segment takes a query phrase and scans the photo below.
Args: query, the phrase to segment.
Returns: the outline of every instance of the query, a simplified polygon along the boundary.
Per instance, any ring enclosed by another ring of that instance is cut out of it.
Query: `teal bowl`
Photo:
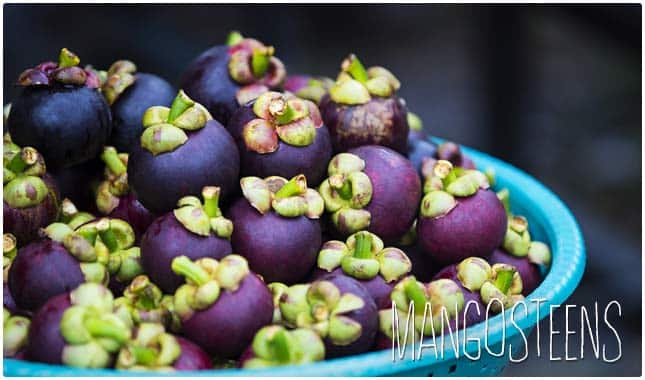
[[[583,274],[585,265],[585,250],[583,238],[578,225],[572,213],[556,195],[531,176],[509,164],[483,153],[464,147],[464,152],[474,160],[479,169],[493,168],[496,174],[496,189],[509,188],[511,195],[511,207],[514,213],[526,216],[530,223],[530,231],[533,238],[548,243],[552,250],[552,266],[541,285],[527,297],[526,308],[517,308],[512,319],[512,310],[466,329],[467,341],[461,333],[453,339],[462,338],[453,346],[454,340],[437,338],[435,342],[438,350],[424,348],[420,358],[408,351],[404,359],[393,361],[393,350],[385,350],[310,364],[251,370],[230,369],[188,372],[182,372],[182,376],[398,376],[492,376],[500,374],[510,362],[510,354],[516,360],[524,355],[524,341],[539,321],[549,315],[551,305],[562,305],[576,288]],[[136,373],[124,371],[103,369],[83,369],[4,359],[4,376],[121,376],[162,375],[158,373]],[[476,354],[481,348],[481,357],[477,360],[471,360]],[[495,356],[503,349],[505,353],[501,356]],[[425,339],[424,344],[430,344],[431,340]],[[536,348],[529,346],[529,353]]]

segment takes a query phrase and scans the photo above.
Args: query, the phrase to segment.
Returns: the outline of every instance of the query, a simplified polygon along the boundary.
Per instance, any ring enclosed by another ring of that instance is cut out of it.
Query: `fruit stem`
[[[22,173],[26,167],[32,165],[36,163],[38,158],[38,152],[33,148],[29,147],[25,147],[21,149],[21,151],[15,154],[7,166],[7,168],[16,174]]]
[[[102,242],[104,243],[110,252],[114,252],[119,249],[119,244],[117,239],[110,225],[110,221],[106,218],[103,218],[97,223],[96,227]]]
[[[226,39],[226,44],[229,46],[233,46],[237,44],[242,41],[244,37],[243,36],[239,31],[234,30],[229,33]]]
[[[504,270],[498,272],[496,278],[494,282],[495,287],[497,287],[502,293],[506,294],[511,286],[513,281],[514,271],[510,270]]]
[[[89,318],[85,320],[84,326],[92,336],[101,337],[112,339],[120,343],[125,342],[129,337],[127,329],[124,329],[111,321],[103,319],[95,318]]]
[[[305,193],[307,189],[307,184],[306,179],[304,175],[301,174],[294,177],[284,185],[274,194],[276,198],[287,198],[292,196],[301,195]]]
[[[350,181],[346,179],[341,175],[338,175],[330,177],[330,184],[340,196],[343,200],[348,200],[352,198],[352,185]]]
[[[168,122],[171,123],[184,112],[196,103],[193,100],[189,98],[183,90],[180,90],[173,102],[170,109],[168,116]]]
[[[367,71],[358,58],[354,54],[350,54],[343,62],[341,66],[342,70],[348,73],[356,80],[364,84],[368,81],[369,77]]]
[[[106,165],[113,174],[119,176],[126,172],[127,168],[125,164],[120,160],[117,150],[111,146],[106,146],[101,154],[101,158]]]
[[[274,48],[271,46],[264,48],[260,48],[254,49],[252,54],[251,61],[251,66],[254,77],[260,78],[264,76],[268,70],[270,59],[274,52]]]
[[[180,256],[173,259],[171,266],[172,270],[177,274],[183,276],[187,279],[199,286],[204,284],[210,280],[208,273],[202,268],[189,259],[187,256]]]
[[[212,218],[221,216],[221,212],[219,208],[218,203],[220,195],[220,188],[213,186],[207,186],[202,190],[202,194],[204,201],[203,209],[210,219]]]
[[[423,290],[418,284],[416,280],[412,279],[405,284],[404,289],[406,295],[409,299],[413,301],[416,311],[414,312],[418,314],[424,312],[425,305],[426,303],[426,299],[425,294]]]
[[[279,98],[271,101],[269,105],[269,111],[279,125],[282,125],[290,123],[296,119],[297,114],[289,104],[289,102],[281,98]]]
[[[66,48],[63,48],[60,53],[59,58],[59,68],[63,68],[75,66],[79,64],[80,60],[78,56]]]
[[[355,234],[356,246],[355,244],[354,257],[357,258],[363,259],[368,258],[372,258],[371,245],[372,247],[372,239],[369,233],[362,232]]]

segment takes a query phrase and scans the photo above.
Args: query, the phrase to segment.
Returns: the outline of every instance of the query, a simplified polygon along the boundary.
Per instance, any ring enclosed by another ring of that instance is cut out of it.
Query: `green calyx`
[[[396,77],[389,71],[382,67],[377,66],[366,69],[354,54],[350,54],[341,64],[341,72],[336,81],[329,89],[330,96],[333,101],[340,104],[350,105],[365,104],[371,100],[371,96],[384,97],[391,97],[400,87],[400,83]]]
[[[279,306],[284,322],[289,326],[301,328],[310,328],[323,338],[327,338],[335,345],[347,345],[357,340],[362,335],[362,324],[350,318],[346,314],[352,311],[361,309],[364,305],[363,299],[351,293],[341,294],[340,290],[331,282],[322,280],[307,284],[294,285],[285,290],[279,301]]]
[[[422,131],[423,129],[423,123],[420,117],[416,114],[408,111],[407,114],[407,122],[410,129],[411,130],[418,131]]]
[[[94,220],[95,216],[89,213],[79,211],[72,201],[65,197],[61,203],[61,217],[60,221],[68,226],[73,230],[90,221]],[[52,240],[58,240],[57,238]]]
[[[295,94],[299,98],[310,100],[316,104],[319,104],[322,98],[329,90],[334,83],[332,79],[324,77],[318,77],[316,78],[311,78],[307,83],[307,85],[299,89]]]
[[[12,357],[25,348],[27,344],[30,325],[31,321],[25,317],[12,315],[8,309],[3,308],[3,357]]]
[[[502,245],[505,250],[515,256],[522,257],[528,255],[531,244],[531,237],[528,228],[528,221],[524,217],[515,215],[509,218],[507,229]]]
[[[66,343],[63,351],[62,360],[64,364],[75,367],[92,368],[104,368],[110,365],[114,354],[127,342],[131,335],[131,327],[123,320],[113,313],[113,297],[110,291],[102,285],[90,283],[84,283],[70,293],[72,306],[65,310],[60,323],[60,332]]]
[[[8,276],[8,272],[12,262],[15,258],[17,254],[17,239],[13,234],[9,233],[4,233],[3,236],[3,278],[6,283]]]
[[[267,286],[271,292],[274,305],[273,323],[282,323],[282,318],[279,306],[280,299],[285,292],[289,287],[282,283],[276,282],[267,284]]]
[[[248,201],[252,207],[262,214],[264,214],[272,210],[280,216],[288,218],[292,218],[304,216],[310,219],[318,219],[324,211],[324,201],[318,192],[307,187],[307,182],[305,176],[301,174],[288,180],[282,177],[276,176],[268,177],[264,179],[257,177],[245,177],[240,180],[240,185],[244,196]]]
[[[139,371],[144,370],[164,370],[168,371],[173,370],[172,364],[178,359],[181,354],[181,347],[175,337],[171,334],[166,332],[163,325],[156,323],[150,323],[146,322],[139,325],[134,336],[122,347],[118,354],[116,362],[116,368]]]
[[[202,189],[202,194],[203,202],[196,197],[192,196],[183,197],[178,202],[178,208],[173,211],[175,217],[185,228],[191,232],[201,236],[210,236],[212,233],[221,238],[225,239],[229,239],[233,231],[233,223],[228,219],[223,216],[219,207],[220,188],[215,186],[207,186]]]
[[[126,60],[120,60],[113,63],[108,70],[106,79],[102,86],[102,92],[109,105],[113,105],[121,94],[136,81],[136,73],[137,69],[135,64],[133,62]]]
[[[322,127],[322,119],[316,105],[309,101],[298,98],[292,95],[269,91],[258,96],[253,105],[253,111],[257,118],[249,121],[243,128],[242,137],[248,149],[260,154],[272,153],[278,149],[278,141],[294,146],[301,147],[312,144],[316,136],[316,129]]]
[[[239,43],[244,39],[243,35],[238,31],[235,30],[230,32],[229,33],[226,40],[226,45],[231,46],[237,45]]]
[[[542,242],[536,241],[532,241],[529,248],[528,254],[528,258],[532,263],[543,266],[549,266],[551,262],[551,252],[549,246]]]
[[[175,312],[184,320],[188,318],[196,311],[206,309],[216,302],[222,289],[232,292],[236,291],[242,281],[251,273],[246,260],[242,256],[231,254],[218,261],[211,258],[203,258],[192,262],[187,256],[179,256],[172,261],[172,268],[173,272],[186,278],[186,283],[177,289],[174,298],[174,304]]]
[[[272,88],[280,86],[284,81],[286,77],[286,70],[283,63],[279,59],[274,56],[275,51],[274,47],[265,45],[257,40],[249,38],[244,38],[238,33],[230,33],[227,43],[230,47],[229,51],[230,55],[228,66],[228,71],[231,78],[239,85],[260,84]]]
[[[137,275],[124,291],[123,296],[116,299],[114,303],[115,307],[115,312],[121,316],[125,320],[131,320],[133,325],[139,325],[143,323],[160,323],[165,326],[174,330],[178,330],[180,322],[173,311],[173,297],[169,295],[164,295],[160,289],[153,283],[149,279],[146,275]]]
[[[34,207],[42,203],[48,195],[50,191],[42,178],[46,171],[45,163],[43,157],[33,147],[25,147],[21,148],[9,141],[4,141],[3,144],[3,199],[10,207],[19,209]]]
[[[489,263],[485,260],[478,257],[469,257],[460,262],[457,266],[457,276],[459,280],[465,288],[471,291],[479,291],[484,283],[492,278],[492,269]]]
[[[143,116],[143,126],[144,130],[141,136],[140,141],[142,146],[154,155],[172,151],[185,143],[188,138],[186,131],[193,131],[203,128],[212,117],[206,108],[190,99],[181,89],[170,108],[159,106],[154,106],[147,109]]]
[[[252,346],[254,357],[244,362],[243,368],[264,368],[285,365],[292,365],[308,363],[319,361],[324,359],[325,351],[324,344],[320,338],[314,331],[304,328],[300,328],[292,330],[287,330],[283,326],[275,325],[272,325],[261,328],[256,334],[252,342]]]
[[[96,201],[97,209],[105,215],[109,214],[118,206],[120,201],[119,197],[129,194],[129,189],[127,177],[127,170],[128,154],[123,153],[119,154],[114,147],[106,146],[101,154],[101,158],[106,166],[104,175],[105,179],[100,183],[97,190]]]
[[[498,263],[493,265],[491,278],[481,286],[480,293],[482,300],[486,305],[490,304],[490,308],[493,312],[497,313],[501,312],[504,308],[509,308],[519,301],[523,300],[522,291],[523,287],[521,278],[519,273],[515,267],[511,265]]]
[[[357,279],[366,280],[381,275],[387,283],[397,280],[411,271],[412,263],[401,249],[391,247],[385,248],[381,239],[376,235],[366,231],[360,231],[350,236],[345,243],[333,240],[324,243],[318,257],[317,263],[318,267],[330,272],[339,267],[347,274]]]
[[[332,214],[332,221],[334,225],[341,233],[348,235],[365,229],[369,226],[371,219],[371,214],[364,208],[370,203],[373,190],[370,178],[364,172],[365,165],[364,161],[355,155],[347,153],[340,153],[332,158],[328,166],[329,177],[323,181],[319,187],[319,191],[325,203],[325,209]]]

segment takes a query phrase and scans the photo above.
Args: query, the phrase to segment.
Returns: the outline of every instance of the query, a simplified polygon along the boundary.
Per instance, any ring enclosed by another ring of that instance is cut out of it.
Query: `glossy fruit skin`
[[[32,207],[24,208],[12,208],[7,202],[3,200],[3,216],[4,232],[12,233],[16,238],[19,246],[23,246],[37,239],[39,229],[45,227],[57,220],[59,214],[60,202],[60,195],[56,184],[54,180],[49,174],[45,174],[42,179],[49,191],[47,195],[40,204]]]
[[[210,358],[207,353],[194,343],[186,339],[176,335],[175,337],[181,349],[181,353],[180,355],[173,364],[173,368],[177,370],[189,371],[190,370],[205,370],[213,368]]]
[[[322,118],[329,130],[335,154],[359,146],[376,144],[388,147],[397,151],[402,154],[406,154],[409,129],[407,121],[407,108],[402,100],[397,97],[384,98],[374,97],[367,103],[359,105],[344,105],[335,103],[328,94],[322,98],[319,106]],[[390,121],[374,123],[375,119]]]
[[[485,320],[486,312],[486,307],[483,303],[479,292],[475,291],[471,291],[464,287],[457,275],[457,271],[456,264],[452,264],[443,268],[434,276],[432,280],[443,279],[449,279],[455,282],[462,290],[464,297],[464,309],[470,301],[472,304],[468,307],[467,314],[465,308],[462,312],[458,319],[458,323],[459,329],[476,324]],[[451,319],[451,324],[454,328],[454,319]]]
[[[66,249],[62,244],[48,239],[44,239],[32,243],[20,249],[10,268],[8,284],[17,306],[25,310],[35,311],[52,297],[72,290],[85,281],[78,262]]]
[[[79,210],[95,214],[97,213],[94,190],[99,184],[102,178],[104,165],[100,158],[95,158],[86,162],[69,167],[57,170],[49,171],[56,183],[60,192],[60,199],[69,198]]]
[[[255,273],[250,273],[241,282],[238,289],[234,291],[222,290],[216,302],[207,308],[196,312],[187,319],[182,321],[182,334],[201,347],[212,356],[229,359],[237,359],[252,341],[255,334],[259,329],[271,323],[273,316],[274,307],[271,293],[263,281]]]
[[[436,218],[428,218],[420,216],[417,223],[417,238],[425,253],[435,262],[441,265],[447,265],[457,263],[468,257],[474,256],[488,258],[496,247],[500,246],[505,236],[507,225],[507,217],[503,206],[493,191],[480,189],[472,196],[455,198],[459,204],[447,214]]]
[[[355,341],[347,345],[343,346],[333,344],[328,337],[324,339],[325,347],[325,359],[334,358],[362,353],[370,350],[373,346],[378,328],[378,310],[374,301],[363,285],[352,278],[345,276],[341,276],[330,274],[319,278],[320,281],[328,281],[334,284],[340,290],[341,294],[351,293],[361,298],[364,302],[364,306],[360,309],[343,314],[361,324],[362,328],[361,336]]]
[[[135,82],[122,93],[111,106],[113,122],[112,134],[110,138],[110,145],[114,146],[120,152],[130,152],[132,146],[139,143],[139,137],[142,131],[142,116],[149,107],[156,106],[170,106],[177,92],[172,85],[162,78],[156,75],[147,73],[137,73]]]
[[[331,142],[328,129],[324,125],[316,130],[316,136],[312,144],[304,147],[298,147],[290,145],[278,139],[278,148],[274,153],[260,154],[247,149],[242,137],[244,126],[250,121],[257,118],[252,109],[253,101],[237,110],[231,118],[227,128],[237,143],[240,154],[241,168],[241,176],[257,176],[263,178],[274,175],[290,178],[303,173],[307,179],[309,187],[317,186],[326,177],[328,164],[332,155]]]
[[[528,257],[517,257],[507,252],[501,248],[497,248],[492,254],[489,260],[491,265],[499,263],[512,265],[517,269],[522,279],[522,295],[527,296],[535,290],[542,281],[542,277],[539,266],[529,261]]]
[[[364,160],[366,165],[364,171],[370,178],[373,190],[372,199],[365,209],[371,213],[371,221],[367,230],[377,235],[387,244],[394,243],[408,231],[416,217],[418,207],[421,197],[421,182],[419,176],[409,160],[391,149],[375,145],[369,145],[352,149],[348,151]]]
[[[58,169],[67,167],[87,161],[97,156],[109,138],[112,128],[112,122],[109,106],[98,91],[84,86],[34,86],[26,87],[13,103],[9,118],[9,128],[13,141],[20,146],[33,146],[44,156],[48,169]]]
[[[220,259],[233,252],[229,240],[218,237],[212,232],[208,237],[195,234],[189,231],[175,218],[174,214],[170,212],[156,219],[149,227],[141,239],[140,245],[141,253],[141,263],[145,272],[155,284],[167,294],[172,294],[184,281],[183,277],[175,274],[171,268],[172,260],[176,257],[184,255],[193,260],[205,257]]]
[[[64,313],[71,305],[69,293],[63,293],[51,298],[37,311],[32,319],[29,334],[27,347],[25,353],[27,360],[53,364],[62,364],[62,353],[66,343],[60,332],[60,323]]]
[[[177,201],[184,196],[199,194],[204,186],[220,186],[223,200],[238,188],[239,164],[239,153],[231,136],[219,122],[211,120],[201,129],[191,132],[187,132],[188,140],[173,151],[159,154],[155,156],[139,144],[135,144],[129,157],[128,164],[128,179],[130,187],[141,204],[153,213],[160,214],[173,210],[176,206]]]
[[[190,98],[206,107],[215,119],[222,123],[223,125],[227,125],[232,115],[240,106],[236,98],[236,94],[240,87],[237,83],[233,81],[229,74],[228,63],[230,56],[229,51],[229,47],[224,45],[217,45],[205,51],[189,64],[182,76],[180,82],[180,86]]]
[[[366,280],[357,279],[345,273],[341,268],[337,268],[330,272],[328,272],[324,269],[316,268],[310,277],[311,281],[315,281],[327,275],[334,275],[342,277],[348,277],[360,283],[371,296],[379,310],[386,308],[391,307],[391,303],[390,294],[396,282],[387,283],[379,274],[372,279]]]
[[[135,239],[138,243],[142,236],[150,225],[155,220],[156,216],[144,207],[138,200],[134,194],[130,193],[119,198],[119,203],[116,208],[112,210],[108,216],[126,221],[133,229],[135,233]]]
[[[316,219],[309,219],[304,216],[293,218],[285,218],[271,211],[263,215],[250,205],[245,198],[239,198],[231,207],[228,212],[228,217],[234,224],[231,240],[234,252],[244,257],[248,260],[251,270],[261,275],[267,283],[274,282],[281,282],[287,284],[293,284],[304,278],[315,265],[317,256],[322,243],[320,222]]]

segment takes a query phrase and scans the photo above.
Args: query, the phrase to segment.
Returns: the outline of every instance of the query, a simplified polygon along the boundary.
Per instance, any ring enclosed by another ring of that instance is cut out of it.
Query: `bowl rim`
[[[460,145],[464,153],[472,159],[479,168],[494,168],[497,182],[495,188],[511,187],[525,191],[511,191],[511,204],[521,204],[530,207],[532,214],[528,222],[541,225],[550,244],[553,256],[551,268],[538,288],[527,297],[527,307],[515,310],[515,326],[510,318],[511,310],[489,319],[487,324],[482,322],[467,328],[468,339],[488,339],[489,345],[493,345],[520,333],[517,327],[528,331],[537,324],[537,320],[547,318],[551,305],[562,305],[576,288],[584,272],[586,256],[583,236],[573,214],[558,196],[533,177],[520,169],[488,154]],[[428,367],[457,358],[453,349],[442,350],[443,356],[437,357],[426,352],[422,358],[417,360],[406,358],[393,364],[393,351],[388,349],[308,364],[260,369],[225,369],[163,373],[153,372],[139,372],[108,369],[83,369],[8,359],[3,359],[4,374],[11,376],[172,376],[279,376],[357,376],[393,374]],[[459,358],[463,357],[464,348],[460,342],[457,354]],[[437,337],[435,343],[442,348],[442,339]],[[438,138],[431,138],[436,144],[444,140]],[[547,300],[536,305],[538,298]],[[451,347],[447,339],[446,347]]]

